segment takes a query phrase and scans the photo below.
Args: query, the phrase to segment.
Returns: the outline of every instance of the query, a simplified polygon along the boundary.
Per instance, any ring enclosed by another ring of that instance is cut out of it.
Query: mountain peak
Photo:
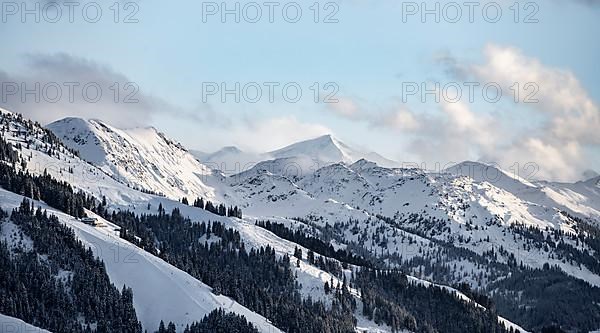
[[[592,185],[590,186],[600,187],[600,175],[597,175],[597,176],[590,178],[584,181],[580,181],[580,183],[583,182],[581,183]]]
[[[67,117],[60,119],[53,122],[48,125],[49,126],[53,124],[59,124],[84,123],[86,122],[86,120],[82,118],[76,117]]]
[[[334,138],[329,134],[315,138],[298,142],[277,150],[270,152],[269,155],[275,158],[300,157],[308,157],[314,160],[327,164],[339,162],[353,163],[353,158],[348,153],[352,150]]]
[[[336,140],[332,134],[326,134],[319,136],[312,140],[325,142],[327,141],[332,142],[336,141]]]
[[[583,181],[586,181],[591,180],[597,178],[599,178],[600,174],[593,170],[589,169],[583,172]]]
[[[332,145],[337,147],[338,145],[347,146],[340,141],[331,134],[326,134],[314,138],[301,141],[292,144],[286,147],[278,150],[282,150],[288,147],[303,145],[306,146],[311,146],[315,148],[320,147],[324,147],[328,145]]]
[[[495,186],[503,188],[511,193],[523,188],[532,188],[536,186],[527,180],[512,172],[505,171],[498,166],[492,163],[487,163],[475,161],[464,161],[442,171],[452,174],[465,176],[469,177],[478,182],[483,182],[483,181],[494,184]]]
[[[351,169],[354,170],[363,170],[370,169],[378,166],[377,165],[377,164],[364,158],[361,158],[350,166]]]
[[[206,166],[199,162],[181,145],[153,127],[141,127],[126,129],[117,128],[101,120],[96,119],[86,120],[79,118],[66,118],[52,123],[46,126],[69,147],[79,151],[82,158],[95,164],[106,173],[119,181],[127,184],[134,188],[138,188],[162,194],[171,198],[179,198],[186,196],[209,198],[214,199],[214,189],[204,183],[208,177],[212,175],[212,171]]]
[[[380,165],[385,165],[389,166],[395,163],[375,153],[362,151],[349,146],[338,139],[331,134],[326,134],[315,138],[298,142],[277,150],[268,153],[272,158],[300,157],[306,159],[310,159],[322,166],[334,163],[342,162],[349,165],[361,159],[372,161]]]

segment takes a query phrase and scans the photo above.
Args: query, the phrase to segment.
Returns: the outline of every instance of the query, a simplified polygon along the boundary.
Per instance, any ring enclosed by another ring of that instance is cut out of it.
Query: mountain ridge
[[[264,169],[257,168],[241,177],[222,177],[212,190],[229,205],[236,205],[244,209],[244,217],[240,219],[213,215],[204,210],[181,203],[179,193],[164,197],[136,190],[101,174],[93,183],[77,175],[100,166],[83,163],[36,125],[15,117],[3,117],[3,137],[15,144],[27,163],[23,164],[28,171],[40,175],[47,173],[43,166],[59,163],[60,167],[47,169],[49,174],[67,182],[76,189],[106,199],[109,208],[145,214],[161,206],[167,212],[175,208],[183,215],[202,220],[222,221],[240,231],[247,242],[254,245],[271,244],[277,240],[273,234],[258,232],[254,222],[267,220],[276,221],[295,231],[308,233],[338,248],[350,249],[364,256],[384,261],[420,278],[448,285],[467,283],[474,288],[484,288],[522,266],[542,271],[547,264],[571,277],[600,287],[600,278],[586,253],[594,253],[592,245],[586,239],[586,230],[598,220],[598,187],[593,183],[558,184],[532,183],[533,188],[521,184],[514,189],[488,179],[448,172],[437,173],[420,169],[386,168],[362,158],[349,165],[343,162],[331,163],[307,174],[295,176],[280,169],[290,157],[267,161]],[[89,153],[80,147],[97,147],[96,138],[103,153],[124,153],[129,159],[101,159],[121,163],[133,160],[156,163],[164,147],[170,153],[177,152],[196,161],[190,154],[153,130],[123,131],[92,121],[86,121],[83,132],[80,126],[60,126],[66,131],[57,138],[74,141],[66,148],[78,147],[82,157]],[[485,170],[489,165],[467,161],[465,165]],[[282,253],[293,254],[293,246],[288,243]],[[172,164],[156,164],[160,171]],[[329,139],[325,138],[325,146],[332,147]],[[320,284],[311,279],[311,288]],[[142,175],[137,179],[150,184]],[[201,170],[213,171],[200,164]],[[509,178],[509,184],[516,180]]]
[[[343,162],[351,164],[361,159],[368,159],[380,165],[391,167],[399,164],[374,152],[357,150],[342,142],[331,134],[327,134],[318,137],[296,142],[275,150],[259,153],[252,153],[246,152],[234,146],[226,146],[212,153],[206,153],[197,151],[194,155],[202,162],[207,164],[229,176],[246,171],[260,163],[272,160],[280,160],[287,159],[291,164],[295,164],[301,167],[305,173],[333,163]]]
[[[211,169],[200,163],[178,142],[169,138],[154,127],[123,129],[116,128],[105,122],[98,120],[86,120],[79,118],[66,118],[51,123],[46,126],[66,144],[71,148],[79,151],[84,159],[96,164],[103,170],[116,179],[134,187],[175,198],[200,196],[205,198],[216,199],[216,194],[214,188],[206,183],[217,177]]]

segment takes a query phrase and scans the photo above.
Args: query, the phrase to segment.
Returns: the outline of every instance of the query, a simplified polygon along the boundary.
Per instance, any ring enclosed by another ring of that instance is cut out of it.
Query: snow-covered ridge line
[[[229,176],[247,171],[257,164],[269,161],[285,161],[286,166],[302,169],[303,174],[308,174],[312,171],[330,164],[342,162],[350,164],[362,159],[372,160],[380,165],[391,167],[398,166],[397,162],[388,159],[374,152],[364,151],[350,147],[331,135],[324,135],[319,137],[294,143],[282,148],[268,152],[258,153],[250,153],[242,151],[236,147],[225,147],[213,153],[193,152],[200,161],[220,170]]]
[[[108,124],[98,120],[85,120],[78,118],[66,118],[52,123],[46,127],[51,130],[69,147],[79,151],[82,158],[93,163],[112,177],[132,187],[165,195],[174,199],[180,199],[186,196],[191,198],[200,197],[214,201],[223,201],[216,196],[222,192],[215,189],[220,180],[220,176],[196,160],[182,145],[168,137],[154,128],[136,128],[124,130],[115,128]]]

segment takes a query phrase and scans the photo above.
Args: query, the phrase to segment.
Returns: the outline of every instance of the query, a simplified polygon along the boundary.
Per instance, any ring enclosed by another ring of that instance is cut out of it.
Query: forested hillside
[[[93,254],[78,241],[71,229],[59,223],[55,216],[48,216],[46,212],[32,206],[29,200],[24,199],[19,209],[13,211],[9,214],[0,210],[1,231],[11,227],[16,233],[5,235],[0,244],[0,313],[21,319],[36,326],[56,332],[86,332],[93,329],[98,332],[142,332],[142,328],[137,319],[133,304],[133,293],[125,286],[121,286],[121,291],[111,283],[102,262],[95,258]]]

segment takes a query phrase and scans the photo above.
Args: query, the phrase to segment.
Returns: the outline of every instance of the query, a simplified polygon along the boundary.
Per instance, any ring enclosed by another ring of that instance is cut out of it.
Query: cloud
[[[77,57],[64,53],[56,54],[32,54],[24,57],[27,72],[19,75],[0,71],[1,92],[0,103],[4,108],[21,113],[44,124],[68,116],[87,118],[99,118],[118,126],[132,126],[147,125],[157,112],[167,112],[182,113],[176,107],[157,97],[147,93],[132,79],[108,67],[88,59]]]
[[[483,49],[484,62],[477,64],[461,61],[446,54],[439,63],[446,65],[446,73],[453,73],[457,79],[467,79],[483,83],[496,82],[507,92],[519,82],[519,105],[524,107],[512,110],[517,120],[532,118],[516,112],[533,112],[540,120],[525,130],[519,130],[505,122],[497,115],[471,111],[471,104],[440,102],[439,111],[433,119],[426,120],[430,127],[436,128],[435,133],[427,132],[416,133],[410,148],[424,159],[431,159],[433,155],[444,156],[451,152],[455,159],[462,159],[466,156],[474,156],[486,162],[494,162],[534,179],[542,179],[572,181],[579,180],[582,173],[590,167],[590,153],[600,153],[600,110],[573,73],[567,70],[545,66],[540,60],[526,55],[517,48],[490,44]],[[525,103],[525,98],[534,93],[529,103]],[[514,95],[504,94],[505,99],[513,99]]]
[[[468,104],[466,99],[453,103],[442,98],[438,104],[424,106],[431,112],[417,112],[407,104],[398,103],[382,111],[362,106],[361,116],[352,118],[369,126],[386,129],[399,134],[405,143],[402,149],[402,156],[415,156],[421,161],[409,161],[430,165],[436,163],[444,164],[450,161],[458,162],[469,158],[494,163],[530,178],[569,181],[579,180],[584,171],[590,168],[592,163],[591,154],[600,154],[600,109],[572,72],[564,69],[548,67],[538,59],[526,55],[517,48],[491,44],[482,49],[483,61],[479,63],[464,61],[444,52],[435,55],[434,61],[442,65],[445,73],[455,79],[484,83],[492,82],[498,83],[504,92],[510,92],[515,83],[519,82],[519,104],[513,102],[513,94],[503,93],[504,103],[488,104],[485,110],[472,110],[480,104]],[[524,127],[515,126],[515,122],[524,121],[530,122]]]
[[[352,121],[359,122],[365,122],[374,128],[384,128],[402,131],[414,131],[420,128],[423,120],[416,116],[407,108],[401,105],[389,110],[382,112],[375,112],[372,107],[366,106],[364,102],[360,101],[356,98],[344,97],[340,97],[338,103],[327,104],[326,109],[329,112],[341,118]]]
[[[190,112],[180,110],[175,113],[176,116],[181,118],[188,119],[198,124],[210,124],[211,127],[215,127],[224,130],[230,129],[233,125],[234,121],[228,114],[220,113],[215,110],[212,104],[208,103],[201,103]],[[247,115],[242,115],[243,118]]]
[[[216,146],[220,144],[235,144],[245,149],[256,151],[272,150],[297,141],[313,138],[320,135],[331,133],[331,129],[321,125],[301,121],[291,116],[269,118],[264,116],[260,117],[241,114],[235,117],[216,110],[209,104],[203,103],[192,109],[181,108],[153,95],[144,93],[141,86],[135,91],[131,87],[125,90],[125,84],[135,81],[122,73],[95,61],[62,53],[55,54],[35,54],[24,57],[27,72],[17,75],[0,70],[0,81],[3,85],[0,100],[0,107],[20,113],[43,124],[66,117],[97,118],[121,128],[152,125],[153,118],[160,119],[165,116],[185,122],[185,127],[195,131],[202,131],[204,141]],[[88,94],[84,95],[83,86],[87,84],[92,84],[100,89],[102,93],[97,101],[89,102],[96,98],[95,89],[89,88]],[[54,100],[56,94],[55,83],[59,86],[62,96]],[[128,94],[134,94],[129,97],[137,102],[125,103]],[[119,86],[118,100],[115,100],[116,82]],[[25,93],[25,90],[32,90],[39,86],[36,93]],[[76,83],[71,94],[68,86]],[[17,91],[12,93],[15,84]]]
[[[233,143],[239,147],[257,152],[261,152],[274,150],[298,141],[310,139],[323,135],[332,133],[331,129],[320,124],[300,121],[295,116],[282,116],[284,117],[262,118],[255,118],[249,119],[242,124],[230,129],[230,138]]]
[[[532,89],[524,90],[525,84],[534,83],[529,87],[535,87],[537,102],[528,104],[529,108],[537,113],[544,121],[538,125],[537,130],[520,134],[505,151],[501,150],[490,156],[500,160],[525,163],[527,161],[536,163],[540,169],[539,176],[543,178],[576,180],[587,167],[589,159],[584,152],[584,147],[590,147],[597,152],[600,148],[600,136],[598,132],[600,125],[600,110],[571,71],[544,66],[538,59],[527,56],[514,47],[505,47],[491,44],[485,48],[484,53],[486,61],[482,64],[470,66],[470,73],[479,80],[487,82],[498,82],[506,91],[516,82],[520,83],[520,96],[531,93]]]
[[[408,108],[399,106],[399,107],[391,111],[385,112],[381,115],[375,116],[370,120],[370,125],[374,127],[385,128],[400,131],[414,132],[415,131],[421,130],[425,122],[424,119],[419,117],[409,110]]]
[[[495,151],[502,140],[502,131],[492,115],[473,112],[468,104],[461,102],[451,103],[441,99],[436,113],[425,115],[416,113],[412,111],[406,111],[417,121],[418,125],[413,126],[413,130],[408,148],[411,153],[419,158],[428,165],[432,165],[436,163],[445,164],[451,161],[456,162],[464,160],[477,159],[483,156],[487,156],[489,152]]]
[[[330,103],[326,104],[327,106],[327,110],[343,118],[348,118],[346,119],[354,120],[358,119],[363,116],[361,110],[356,101],[352,99],[346,98],[338,98],[338,103]]]
[[[434,63],[441,66],[444,70],[447,75],[451,77],[458,78],[464,78],[466,75],[465,70],[458,61],[458,59],[453,56],[449,50],[444,50],[434,54],[433,59]]]
[[[519,86],[519,106],[524,106],[528,112],[533,112],[541,120],[525,131],[508,128],[497,119],[483,120],[479,113],[476,121],[463,109],[454,109],[453,113],[457,121],[453,125],[470,129],[470,143],[477,146],[481,152],[480,159],[498,163],[505,168],[518,166],[520,173],[531,175],[535,174],[535,178],[555,180],[578,180],[585,169],[589,168],[589,157],[586,153],[585,146],[596,152],[600,150],[600,136],[596,133],[600,125],[600,110],[573,73],[567,70],[545,66],[540,60],[526,55],[518,48],[489,44],[483,50],[484,62],[477,64],[461,62],[455,59],[444,62],[452,68],[448,72],[458,72],[470,79],[480,82],[493,82],[499,84],[506,93],[518,82]],[[514,98],[513,94],[504,94],[504,98]],[[535,173],[530,169],[533,164],[536,169]],[[523,108],[517,108],[515,103],[515,110],[523,111]],[[518,119],[528,119],[521,115]]]

